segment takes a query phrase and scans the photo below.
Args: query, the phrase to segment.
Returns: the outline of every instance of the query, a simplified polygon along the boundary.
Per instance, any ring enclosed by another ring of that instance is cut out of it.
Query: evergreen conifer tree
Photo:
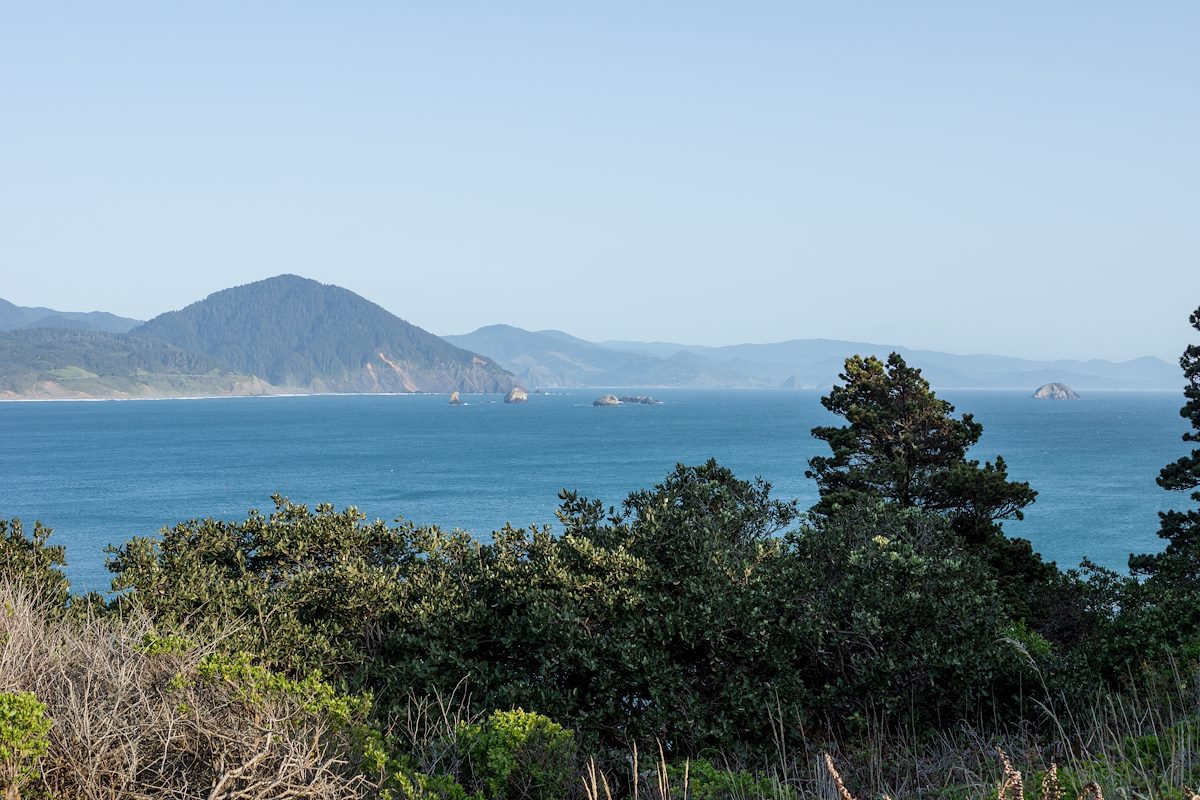
[[[1022,519],[1022,510],[1037,498],[1027,482],[1009,481],[1003,457],[983,464],[968,457],[968,451],[980,438],[983,428],[969,413],[955,419],[953,405],[937,397],[918,368],[910,367],[898,353],[892,353],[885,363],[873,356],[847,358],[842,383],[821,400],[826,409],[846,419],[849,425],[815,427],[811,434],[829,444],[832,455],[812,458],[806,475],[816,480],[821,498],[811,511],[819,518],[830,517],[866,502],[901,508],[918,508],[945,516],[965,547],[981,555],[993,569],[1015,618],[1030,617],[1035,603],[1033,594],[1051,583],[1057,575],[1054,565],[1043,563],[1027,540],[1007,538],[1001,529],[1001,520]]]

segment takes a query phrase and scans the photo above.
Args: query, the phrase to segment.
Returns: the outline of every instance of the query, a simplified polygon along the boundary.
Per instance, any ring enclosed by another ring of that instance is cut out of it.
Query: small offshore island
[[[649,396],[639,395],[628,395],[619,397],[609,393],[601,396],[593,401],[592,405],[598,407],[616,406],[627,404],[658,405],[662,404],[662,401]]]
[[[1054,382],[1042,385],[1032,394],[1032,399],[1045,400],[1071,400],[1080,399],[1080,395],[1064,383]]]

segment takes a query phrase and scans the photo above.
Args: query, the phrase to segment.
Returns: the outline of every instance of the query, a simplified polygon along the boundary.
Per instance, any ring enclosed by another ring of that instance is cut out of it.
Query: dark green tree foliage
[[[438,535],[408,581],[413,613],[401,615],[387,643],[387,662],[397,669],[389,684],[447,690],[446,681],[470,676],[476,697],[492,707],[530,707],[570,725],[591,741],[617,748],[632,740],[662,740],[668,748],[684,752],[703,746],[739,746],[749,738],[771,735],[761,724],[776,701],[771,681],[794,682],[784,651],[773,648],[770,634],[787,597],[768,597],[769,576],[785,553],[781,541],[769,536],[796,516],[793,505],[771,500],[767,484],[737,480],[730,471],[712,462],[696,467],[680,466],[654,489],[631,495],[620,512],[565,491],[559,515],[565,530],[557,539],[543,530],[504,529],[489,546]]]
[[[1034,501],[1036,494],[1026,483],[1008,481],[1003,458],[983,465],[966,457],[969,450],[980,438],[983,428],[969,413],[955,420],[953,405],[935,395],[918,369],[910,367],[894,352],[885,364],[874,357],[854,356],[846,360],[842,384],[821,400],[826,409],[848,420],[849,425],[813,428],[813,436],[830,444],[832,456],[811,458],[808,476],[816,480],[822,498],[814,509],[824,514],[861,502],[883,500],[903,508],[919,508],[945,514],[966,530],[985,528],[1002,519],[1022,519],[1021,510]]]
[[[275,495],[275,510],[268,516],[253,510],[243,523],[210,519],[192,520],[161,531],[157,537],[136,537],[111,552],[108,567],[114,574],[113,591],[131,593],[116,602],[136,601],[163,624],[194,629],[197,625],[211,624],[225,637],[229,650],[253,652],[267,667],[284,669],[298,676],[315,669],[360,684],[362,664],[370,664],[377,648],[385,616],[395,609],[397,590],[415,556],[412,526],[393,528],[382,522],[364,523],[364,515],[352,506],[336,512],[330,504],[317,505],[314,511]]]
[[[812,511],[826,517],[863,503],[884,502],[902,509],[917,508],[944,516],[964,543],[980,552],[996,572],[1014,614],[1021,617],[1032,615],[1032,595],[1058,574],[1053,565],[1043,564],[1027,540],[1006,538],[1000,524],[1003,520],[1022,519],[1022,510],[1037,497],[1027,482],[1009,481],[1003,457],[983,464],[967,456],[982,434],[982,427],[969,413],[955,419],[953,405],[937,397],[919,371],[894,352],[885,363],[874,357],[853,356],[845,361],[844,384],[836,387],[821,402],[828,410],[846,419],[848,425],[814,427],[813,436],[828,443],[833,454],[811,458],[807,476],[816,479],[821,498]]]
[[[1200,635],[1200,509],[1161,512],[1159,536],[1168,543],[1162,553],[1134,555],[1130,557],[1129,565],[1132,572],[1147,579],[1147,588],[1153,603],[1162,614],[1159,626],[1172,632],[1165,634],[1173,639],[1193,639]],[[1184,441],[1200,444],[1200,344],[1193,344],[1186,348],[1180,360],[1186,382],[1184,390],[1186,402],[1179,413],[1191,423],[1193,430],[1183,434]],[[1166,490],[1188,492],[1192,501],[1200,504],[1200,446],[1162,469],[1156,480]],[[1200,308],[1190,315],[1191,325],[1200,331]]]
[[[59,607],[65,606],[69,595],[69,583],[61,568],[66,565],[65,547],[58,545],[49,545],[48,540],[53,531],[36,521],[31,534],[26,532],[19,517],[8,520],[0,517],[0,580],[11,581],[36,594],[48,604]]]
[[[937,728],[964,718],[1010,718],[1021,709],[1023,683],[1037,682],[1035,673],[1049,665],[1048,644],[1008,618],[992,570],[954,534],[944,516],[877,503],[859,503],[789,537],[789,554],[781,580],[790,587],[792,600],[781,623],[790,632],[782,639],[799,648],[791,657],[809,692],[805,704],[810,713],[852,724],[897,721],[916,729]]]
[[[714,461],[694,467],[679,466],[658,486],[631,494],[619,511],[566,491],[560,511],[564,534],[506,529],[489,546],[439,535],[409,577],[414,612],[398,616],[381,660],[394,668],[386,683],[447,692],[460,677],[470,675],[474,696],[489,706],[534,708],[578,730],[589,743],[620,750],[630,741],[661,742],[673,754],[694,754],[710,748],[748,756],[767,754],[774,745],[767,720],[783,714],[792,735],[871,716],[923,726],[974,714],[1011,712],[1022,679],[1031,679],[1028,664],[1009,643],[1004,603],[989,569],[950,532],[947,520],[918,510],[900,511],[877,505],[782,538],[777,534],[797,516],[793,505],[772,500],[766,483],[741,481]]]
[[[560,514],[567,534],[596,547],[633,558],[638,566],[634,612],[618,622],[616,639],[635,644],[618,651],[621,660],[615,665],[623,683],[609,688],[621,700],[629,738],[659,739],[685,753],[746,737],[745,731],[762,730],[761,720],[769,716],[775,689],[792,698],[799,689],[785,649],[773,634],[780,610],[788,604],[787,587],[774,580],[787,553],[783,542],[773,537],[797,517],[796,506],[771,499],[769,483],[740,481],[729,470],[711,461],[695,467],[678,466],[660,485],[629,495],[620,513],[601,520],[600,505],[566,494]],[[592,698],[593,709],[601,710],[602,697]],[[601,653],[605,645],[599,640],[591,648]]]
[[[1080,568],[1078,585],[1082,602],[1085,633],[1076,646],[1074,655],[1085,664],[1084,670],[1112,687],[1119,686],[1133,675],[1137,675],[1149,654],[1161,651],[1172,637],[1167,631],[1158,604],[1151,596],[1151,587],[1136,576],[1097,565],[1085,558]]]
[[[740,480],[716,462],[677,468],[655,487],[631,494],[619,510],[565,491],[560,512],[564,533],[506,528],[485,544],[461,532],[364,522],[358,511],[298,507],[280,499],[270,517],[253,512],[245,522],[191,521],[163,531],[157,540],[136,539],[114,552],[115,588],[129,590],[118,602],[143,604],[163,625],[224,631],[227,650],[252,652],[264,663],[300,677],[317,667],[344,688],[371,690],[380,713],[405,708],[411,692],[450,694],[464,678],[476,707],[534,709],[577,731],[582,745],[623,751],[629,742],[661,743],[671,754],[693,755],[709,748],[756,759],[774,752],[771,719],[782,720],[790,737],[871,718],[921,727],[982,713],[989,718],[1010,712],[1028,664],[1015,656],[1002,599],[987,566],[951,532],[944,517],[877,503],[780,537],[796,516],[795,506],[772,500],[767,483]]]

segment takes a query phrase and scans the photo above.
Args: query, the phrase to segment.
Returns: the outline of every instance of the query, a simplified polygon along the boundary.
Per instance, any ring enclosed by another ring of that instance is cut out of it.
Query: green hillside
[[[186,350],[205,353],[241,372],[252,374],[278,386],[308,391],[389,392],[435,391],[504,392],[514,385],[515,378],[492,361],[450,344],[346,289],[291,275],[285,275],[220,291],[179,311],[164,313],[134,331],[134,335],[158,338]]]
[[[156,339],[100,332],[45,328],[0,332],[0,397],[62,398],[75,397],[148,397],[227,394],[262,394],[273,388],[251,376],[234,373],[214,358],[181,350]]]

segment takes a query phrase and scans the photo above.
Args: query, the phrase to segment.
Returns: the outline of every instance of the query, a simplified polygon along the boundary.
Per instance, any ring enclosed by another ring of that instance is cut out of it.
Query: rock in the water
[[[1032,396],[1035,399],[1067,400],[1074,399],[1081,397],[1068,386],[1062,383],[1055,382],[1046,384],[1038,388]]]
[[[518,403],[524,403],[528,401],[528,395],[526,391],[520,387],[513,387],[508,393],[505,398],[504,402],[509,404]]]
[[[621,400],[614,395],[610,394],[605,394],[593,401],[593,406],[616,406],[621,404]]]
[[[452,405],[463,405],[464,403],[460,398],[459,391],[453,391],[450,396],[449,403]]]
[[[648,396],[634,395],[636,396],[623,396],[619,398],[619,403],[642,404],[650,405],[661,404],[663,402],[652,397]]]

